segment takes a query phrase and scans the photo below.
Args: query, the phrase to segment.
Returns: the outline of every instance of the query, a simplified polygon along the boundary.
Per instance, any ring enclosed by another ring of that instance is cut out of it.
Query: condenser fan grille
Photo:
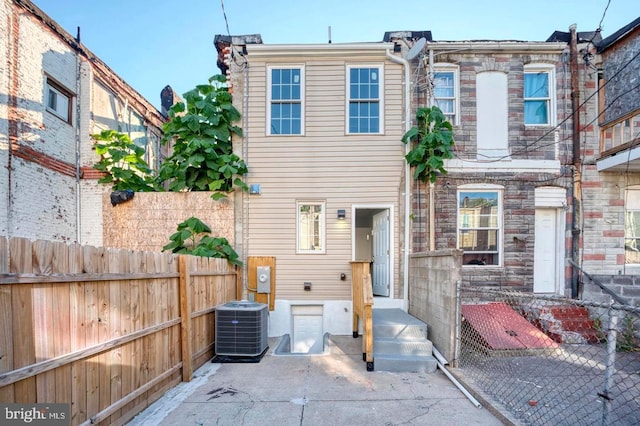
[[[267,305],[253,302],[230,302],[216,308],[215,341],[215,351],[217,355],[236,356],[258,356],[268,348],[268,310]]]

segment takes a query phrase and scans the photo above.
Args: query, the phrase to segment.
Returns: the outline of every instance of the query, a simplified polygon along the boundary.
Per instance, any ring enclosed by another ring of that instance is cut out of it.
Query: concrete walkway
[[[192,382],[183,383],[167,392],[163,397],[135,418],[129,425],[266,425],[396,425],[502,425],[486,408],[476,408],[450,380],[439,370],[434,373],[402,373],[368,372],[362,359],[361,338],[355,339],[349,336],[331,336],[329,354],[312,356],[272,355],[278,339],[269,339],[270,349],[259,363],[206,363],[195,373]]]

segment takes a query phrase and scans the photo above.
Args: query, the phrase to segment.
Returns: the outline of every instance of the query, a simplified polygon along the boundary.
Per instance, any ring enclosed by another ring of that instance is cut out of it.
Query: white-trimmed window
[[[555,69],[553,65],[537,64],[533,64],[524,66],[524,121],[525,125],[536,125],[545,126],[554,125],[555,121]]]
[[[459,80],[458,67],[451,64],[434,64],[433,83],[433,93],[434,105],[438,107],[444,114],[452,125],[459,125]]]
[[[503,191],[502,187],[495,185],[463,185],[458,191],[457,221],[458,235],[457,247],[463,250],[463,265],[476,266],[499,266],[501,262],[502,218],[502,197]]]
[[[72,102],[73,96],[70,91],[51,79],[47,77],[45,87],[45,93],[46,109],[53,114],[70,124],[72,115],[71,114]]]
[[[304,67],[299,66],[297,67],[270,67],[268,70],[269,103],[268,108],[268,117],[267,122],[268,124],[267,135],[299,135],[303,134],[304,116],[304,109],[303,105],[304,99]]]
[[[321,254],[325,252],[325,203],[321,201],[297,201],[297,253]]]
[[[640,266],[640,186],[636,186],[626,190],[625,198],[625,264]]]
[[[382,96],[383,90],[382,67],[378,66],[347,66],[348,79],[347,83],[348,103],[347,126],[348,134],[352,134],[373,133],[377,134],[382,133],[382,125],[383,119]]]

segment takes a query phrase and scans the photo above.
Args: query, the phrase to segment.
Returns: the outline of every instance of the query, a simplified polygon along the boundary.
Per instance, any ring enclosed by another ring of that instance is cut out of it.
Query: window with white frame
[[[269,114],[267,135],[301,135],[303,132],[303,93],[304,75],[302,67],[292,67],[290,68],[270,68],[269,73],[269,81],[270,97]]]
[[[458,248],[463,250],[463,265],[478,266],[486,265],[491,266],[500,266],[501,251],[502,215],[502,188],[497,186],[477,187],[465,185],[458,190],[458,204],[457,208],[458,224]]]
[[[626,190],[625,199],[625,265],[636,265],[640,266],[640,186]]]
[[[555,75],[553,65],[526,65],[524,69],[524,121],[525,125],[553,125],[555,120]]]
[[[46,109],[50,112],[68,123],[71,123],[71,118],[72,96],[71,92],[66,89],[56,82],[49,78],[46,78],[45,95],[46,105]]]
[[[458,125],[459,97],[458,70],[457,66],[445,64],[434,64],[433,83],[433,93],[434,105],[438,107],[444,114],[452,125]]]
[[[360,67],[350,66],[348,69],[348,114],[347,119],[348,133],[352,134],[365,133],[382,133],[381,122],[382,124],[382,112],[381,101],[382,87],[381,68],[373,66],[369,67]]]
[[[325,206],[324,202],[300,201],[297,204],[297,253],[325,253]]]

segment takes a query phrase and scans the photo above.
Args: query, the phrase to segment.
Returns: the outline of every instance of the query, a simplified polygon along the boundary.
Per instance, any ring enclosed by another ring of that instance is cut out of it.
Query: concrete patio
[[[266,424],[287,425],[422,425],[426,424],[469,425],[499,425],[504,424],[486,408],[478,408],[439,370],[433,373],[406,373],[368,372],[362,359],[361,338],[355,339],[349,336],[332,336],[329,340],[329,354],[306,356],[272,354],[279,338],[269,340],[270,348],[259,363],[207,363],[196,372],[191,382],[183,383],[167,392],[163,397],[131,421],[129,425],[262,425]]]

